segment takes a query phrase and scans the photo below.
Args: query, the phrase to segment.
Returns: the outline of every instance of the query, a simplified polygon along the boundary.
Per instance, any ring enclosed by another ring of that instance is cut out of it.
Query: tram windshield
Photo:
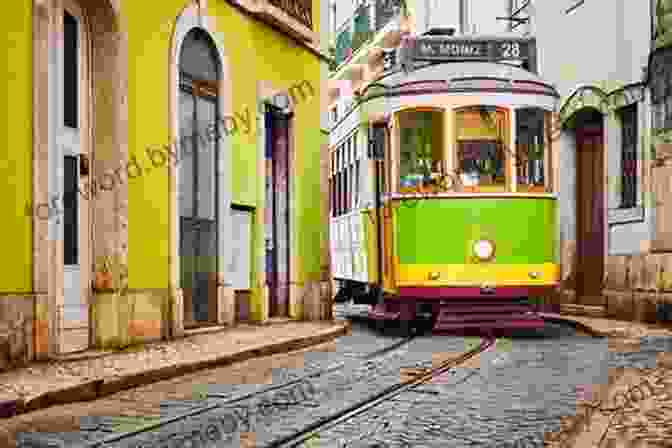
[[[492,107],[478,106],[459,110],[456,114],[457,158],[457,171],[460,176],[461,183],[466,187],[492,187],[496,190],[504,190],[506,186],[505,155],[504,149],[507,138],[507,122],[505,112]]]
[[[477,105],[447,110],[406,110],[398,113],[399,130],[397,143],[398,151],[394,156],[389,173],[395,175],[398,183],[387,186],[400,193],[481,192],[551,192],[550,148],[546,133],[551,117],[551,113],[535,107],[514,108]]]
[[[443,145],[442,112],[426,111],[400,112],[399,188],[402,193],[420,188],[424,185],[429,185],[439,177],[443,158]]]

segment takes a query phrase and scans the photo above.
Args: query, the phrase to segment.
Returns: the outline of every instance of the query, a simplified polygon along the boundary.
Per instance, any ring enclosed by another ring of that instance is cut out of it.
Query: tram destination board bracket
[[[507,60],[517,60],[528,61],[531,67],[535,65],[536,53],[536,38],[475,38],[469,39],[438,36],[424,36],[416,38],[409,48],[410,59],[416,61],[432,61],[437,62],[460,61],[484,61],[493,62]]]

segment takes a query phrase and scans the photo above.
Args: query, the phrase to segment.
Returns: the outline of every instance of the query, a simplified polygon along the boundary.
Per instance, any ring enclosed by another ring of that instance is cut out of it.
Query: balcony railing
[[[282,10],[305,26],[312,30],[313,29],[312,10],[312,0],[269,0],[270,4]]]
[[[400,0],[379,0],[375,2],[375,32],[379,31],[388,23],[393,19],[398,16],[403,8],[404,1]]]
[[[404,2],[403,0],[374,0],[360,4],[352,17],[345,21],[336,31],[334,54],[335,64],[331,67],[334,69],[346,61],[362,46],[372,38],[379,31],[399,15],[402,10]]]

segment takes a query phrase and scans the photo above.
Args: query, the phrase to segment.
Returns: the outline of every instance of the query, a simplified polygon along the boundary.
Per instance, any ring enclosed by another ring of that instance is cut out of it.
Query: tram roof
[[[391,73],[380,78],[370,86],[364,94],[373,94],[378,86],[394,90],[414,84],[419,88],[421,84],[429,87],[433,85],[439,88],[457,89],[464,90],[487,90],[503,88],[507,90],[527,90],[534,90],[538,93],[550,94],[554,96],[558,95],[554,86],[537,75],[522,68],[503,63],[470,61],[472,62],[446,62],[418,67],[407,73],[402,70]]]

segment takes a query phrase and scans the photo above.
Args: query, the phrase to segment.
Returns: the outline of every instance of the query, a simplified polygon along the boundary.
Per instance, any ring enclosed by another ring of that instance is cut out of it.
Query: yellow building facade
[[[320,75],[325,59],[320,50],[320,4],[313,0],[169,0],[151,3],[122,0],[22,0],[4,5],[6,66],[1,90],[6,108],[0,187],[6,208],[1,237],[7,255],[0,264],[0,367],[93,347],[119,347],[143,341],[179,337],[194,327],[230,325],[242,320],[262,323],[273,317],[319,319],[327,316],[328,262],[327,240],[326,137],[320,127]]]

